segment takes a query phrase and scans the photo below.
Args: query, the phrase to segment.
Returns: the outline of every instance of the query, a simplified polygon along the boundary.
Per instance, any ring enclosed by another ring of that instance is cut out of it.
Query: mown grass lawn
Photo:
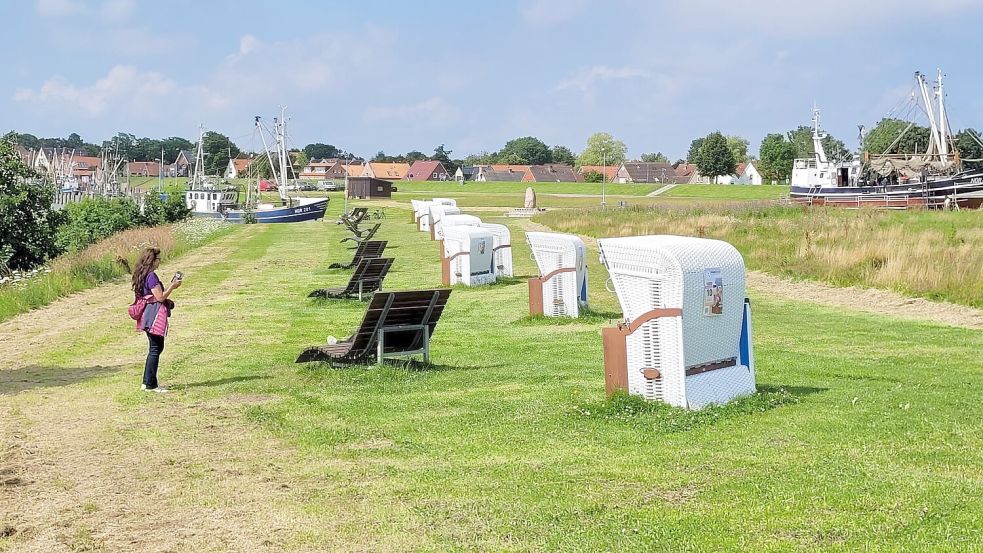
[[[179,389],[166,400],[191,403],[233,392],[271,395],[275,401],[243,410],[258,426],[300,448],[304,458],[331,461],[308,500],[308,512],[328,520],[344,512],[343,539],[433,550],[842,550],[969,550],[983,543],[983,421],[979,408],[981,336],[979,332],[840,312],[774,297],[753,296],[760,398],[700,415],[628,402],[613,405],[604,401],[599,323],[544,324],[528,321],[524,280],[482,289],[455,289],[432,344],[434,366],[426,369],[301,367],[291,363],[301,348],[352,332],[365,306],[355,301],[326,303],[306,299],[311,288],[342,283],[349,273],[323,270],[329,261],[344,260],[351,252],[338,246],[340,226],[324,223],[243,228],[232,255],[187,276],[161,374]],[[391,290],[439,285],[438,247],[394,212],[380,232],[396,262],[385,286]],[[604,273],[591,253],[591,303],[601,317],[617,317],[615,297],[603,291]],[[519,230],[513,229],[518,275],[531,275],[534,266]],[[316,546],[323,537],[315,533],[294,537],[296,546]],[[81,344],[57,357],[98,351]],[[209,387],[180,387],[195,381],[220,383]],[[139,395],[137,405],[158,399]]]

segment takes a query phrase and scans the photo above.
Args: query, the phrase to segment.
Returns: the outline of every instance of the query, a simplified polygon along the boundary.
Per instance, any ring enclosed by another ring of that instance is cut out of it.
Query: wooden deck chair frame
[[[361,301],[364,295],[380,290],[394,260],[390,258],[364,258],[359,263],[345,287],[313,290],[308,297],[319,297],[331,299],[341,299],[356,296]]]
[[[367,216],[368,208],[364,207],[354,207],[351,211],[340,216],[336,224],[351,223],[356,226]]]
[[[364,236],[354,236],[345,238],[340,241],[342,243],[349,241],[353,241],[357,243],[362,243],[360,242],[371,240],[377,232],[381,226],[381,223],[377,223],[367,231]]]
[[[335,344],[306,348],[297,358],[296,363],[316,362],[326,362],[332,365],[358,364],[373,357],[377,364],[382,364],[386,358],[422,355],[425,363],[430,363],[430,340],[451,294],[450,288],[441,289],[391,292],[377,292],[373,294],[359,327],[352,336]]]
[[[349,263],[345,264],[339,262],[333,263],[328,266],[329,269],[350,269],[357,266],[362,259],[369,259],[381,257],[387,245],[387,241],[366,240],[358,243],[352,259]]]

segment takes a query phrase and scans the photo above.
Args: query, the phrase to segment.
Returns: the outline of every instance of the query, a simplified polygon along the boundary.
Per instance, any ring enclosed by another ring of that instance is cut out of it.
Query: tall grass
[[[115,260],[119,257],[127,259],[132,267],[143,248],[152,245],[160,248],[165,260],[180,255],[190,249],[199,246],[224,233],[229,226],[205,220],[191,220],[171,225],[154,227],[141,227],[121,232],[77,252],[65,254],[54,259],[50,264],[50,271],[19,284],[0,287],[0,321],[49,304],[59,298],[117,279],[125,274],[123,267]]]
[[[983,307],[983,215],[979,212],[890,211],[824,209],[747,203],[730,205],[661,207],[618,210],[583,210],[545,213],[535,220],[559,231],[602,237],[655,234],[678,234],[722,239],[734,244],[742,253],[749,268],[796,278],[806,278],[843,286],[855,285],[889,289],[910,295]]]

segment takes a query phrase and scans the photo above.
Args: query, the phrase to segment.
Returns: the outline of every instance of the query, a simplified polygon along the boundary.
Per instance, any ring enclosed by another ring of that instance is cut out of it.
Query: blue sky
[[[272,117],[280,104],[288,106],[291,145],[323,141],[369,157],[380,149],[392,154],[417,149],[428,153],[442,142],[457,155],[497,149],[509,138],[530,135],[580,151],[591,133],[604,130],[627,143],[630,156],[657,151],[681,158],[693,138],[715,130],[748,138],[754,151],[764,134],[808,124],[814,100],[823,110],[826,129],[853,146],[859,124],[872,125],[911,91],[915,69],[933,74],[943,65],[953,126],[983,128],[983,32],[983,0],[828,0],[818,3],[776,0],[691,0],[684,2],[617,0],[540,0],[388,2],[365,0],[358,2],[284,1],[280,2],[88,0],[39,0],[0,3],[6,45],[17,45],[4,59],[5,77],[0,83],[0,127],[43,136],[64,136],[73,131],[97,143],[121,130],[141,136],[194,136],[199,123],[228,135],[244,149],[262,148],[252,132],[252,116]]]

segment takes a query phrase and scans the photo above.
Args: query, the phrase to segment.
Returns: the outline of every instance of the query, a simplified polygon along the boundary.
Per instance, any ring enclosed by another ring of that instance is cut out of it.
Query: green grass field
[[[357,301],[319,302],[305,298],[312,288],[343,284],[349,273],[324,269],[329,262],[348,259],[350,251],[338,245],[343,229],[327,222],[244,227],[216,243],[229,251],[187,274],[161,374],[177,390],[164,398],[138,394],[138,369],[95,378],[85,384],[87,392],[114,396],[127,419],[155,412],[165,402],[194,410],[228,396],[258,395],[272,400],[240,409],[237,416],[298,450],[295,458],[277,459],[289,474],[317,467],[306,479],[289,483],[303,499],[299,507],[270,502],[271,516],[311,518],[310,529],[282,538],[283,549],[594,551],[858,551],[970,551],[983,545],[983,417],[976,416],[983,379],[979,359],[983,341],[980,332],[832,310],[771,295],[752,294],[759,396],[698,414],[633,401],[604,399],[600,329],[605,319],[618,317],[617,298],[603,290],[606,273],[590,251],[590,300],[595,317],[561,324],[529,320],[524,279],[481,289],[456,288],[432,343],[433,367],[416,370],[398,367],[333,369],[292,364],[301,349],[353,331],[365,307]],[[439,286],[438,246],[412,227],[406,213],[392,210],[380,233],[396,262],[385,286],[391,290]],[[88,363],[121,356],[138,360],[145,343],[123,338],[131,323],[122,320],[109,328],[83,326],[40,350],[43,366]],[[153,433],[132,433],[126,442],[135,449],[183,441],[180,429],[166,423]],[[517,275],[535,273],[516,220],[512,225]],[[203,490],[183,501],[208,502],[209,478],[197,473],[187,484]]]
[[[767,200],[778,199],[788,195],[789,186],[783,185],[721,185],[699,184],[685,184],[676,186],[659,195],[666,198],[683,198],[729,200]]]

